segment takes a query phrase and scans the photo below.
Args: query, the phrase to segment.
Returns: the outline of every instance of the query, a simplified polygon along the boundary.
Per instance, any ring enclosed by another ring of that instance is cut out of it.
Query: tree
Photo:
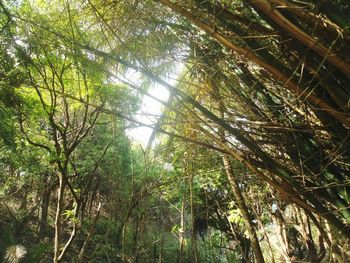
[[[78,261],[150,262],[177,259],[182,262],[221,261],[274,261],[280,257],[284,260],[318,261],[325,258],[347,260],[350,215],[348,178],[349,166],[349,72],[349,5],[344,1],[287,1],[283,0],[219,1],[106,1],[91,1],[45,2],[28,1],[0,3],[0,117],[0,164],[1,228],[4,236],[0,253],[13,252],[22,245],[29,248],[25,256],[29,261],[52,260],[57,262],[76,257]],[[155,122],[150,125],[134,119],[143,96],[150,96],[165,107],[160,116],[150,116]],[[155,129],[148,148],[137,149],[127,137],[127,130],[140,124]],[[161,101],[147,92],[154,83],[169,89],[169,101]],[[169,76],[181,68],[177,83],[170,84]]]

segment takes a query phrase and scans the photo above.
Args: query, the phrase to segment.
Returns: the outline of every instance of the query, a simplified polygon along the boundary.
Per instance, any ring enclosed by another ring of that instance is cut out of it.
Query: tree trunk
[[[84,258],[85,252],[88,245],[94,234],[96,224],[98,220],[100,213],[101,203],[99,203],[99,205],[97,209],[97,213],[94,219],[87,236],[81,248],[78,256],[77,263],[82,263]]]
[[[142,224],[143,219],[143,215],[138,215],[136,219],[136,221],[134,225],[133,242],[133,254],[134,262],[137,263],[139,262],[139,244],[138,242],[140,238],[140,233],[139,228],[140,230],[140,224]]]
[[[311,231],[310,221],[306,213],[302,213],[302,212],[300,208],[295,206],[295,210],[296,216],[299,220],[299,224],[300,228],[296,230],[298,230],[304,240],[304,241],[307,251],[306,257],[302,260],[309,262],[314,262],[318,259],[318,255],[316,250],[316,246],[313,239]]]
[[[250,215],[247,207],[245,203],[244,198],[241,192],[237,182],[235,178],[230,160],[228,156],[224,156],[222,157],[226,173],[227,176],[235,198],[236,203],[241,213],[250,238],[251,242],[252,249],[257,263],[261,263],[265,262],[254,227],[250,218]]]
[[[277,242],[276,247],[279,251],[285,263],[287,263],[291,262],[291,259],[289,255],[289,243],[287,233],[286,224],[281,212],[277,207],[276,212],[272,213],[272,217],[274,225],[276,225],[276,230]]]
[[[160,247],[159,256],[158,263],[163,263],[163,258],[164,242],[164,236],[162,232],[161,234],[160,243]]]
[[[58,172],[59,188],[58,187],[57,200],[57,204],[55,220],[55,227],[54,248],[54,252],[53,263],[57,263],[61,260],[59,259],[60,253],[61,242],[62,230],[62,220],[61,215],[62,217],[63,203],[65,186],[62,172]]]
[[[47,227],[48,211],[50,202],[51,192],[51,188],[49,184],[49,179],[48,175],[44,175],[43,182],[43,188],[41,192],[40,201],[39,212],[39,216],[37,234],[38,240],[41,240],[46,234]]]
[[[191,233],[192,249],[192,262],[194,263],[198,263],[198,254],[197,243],[195,225],[195,220],[193,202],[193,173],[191,167],[189,170],[189,181],[190,199],[190,204],[192,229]]]
[[[181,263],[183,262],[184,238],[184,229],[185,225],[184,221],[185,205],[185,198],[183,197],[181,209],[180,221],[179,238],[179,258],[178,262]]]
[[[269,251],[270,251],[271,263],[275,263],[275,260],[271,243],[268,233],[265,227],[263,222],[261,220],[255,208],[253,208],[253,212],[257,221],[259,226],[263,233],[263,235],[268,245]]]

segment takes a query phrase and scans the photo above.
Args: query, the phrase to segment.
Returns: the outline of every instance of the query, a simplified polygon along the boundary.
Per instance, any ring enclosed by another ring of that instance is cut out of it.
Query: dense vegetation
[[[350,110],[350,4],[345,0],[236,0],[142,0],[124,1],[102,0],[8,0],[0,1],[0,258],[5,262],[237,262],[350,262],[350,256]],[[147,95],[163,105],[162,113],[151,117],[153,124],[142,123],[138,117],[143,100]],[[143,147],[128,138],[128,130],[144,125],[153,129],[148,146]],[[164,101],[149,94],[155,84],[169,90],[169,99]],[[175,85],[170,78],[179,71]]]

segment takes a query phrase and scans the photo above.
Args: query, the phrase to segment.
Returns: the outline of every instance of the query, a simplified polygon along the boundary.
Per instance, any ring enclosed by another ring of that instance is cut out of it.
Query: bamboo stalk
[[[293,36],[304,45],[312,50],[327,60],[345,74],[345,76],[350,76],[350,65],[343,59],[342,59],[334,53],[332,53],[331,48],[327,48],[319,41],[315,39],[303,31],[295,25],[278,11],[277,9],[273,7],[269,1],[265,0],[249,0],[252,6],[257,8],[264,12],[268,16],[282,28]]]
[[[170,8],[177,13],[185,17],[208,34],[215,39],[220,43],[227,48],[243,57],[244,57],[254,62],[258,65],[267,70],[275,77],[275,79],[283,83],[283,86],[287,87],[290,91],[294,93],[299,97],[308,101],[315,106],[325,111],[339,121],[344,125],[350,129],[350,120],[349,116],[345,114],[340,112],[335,109],[322,99],[311,93],[308,93],[298,85],[289,77],[284,74],[278,69],[265,61],[259,57],[251,50],[235,45],[229,40],[217,32],[215,29],[193,16],[193,14],[184,9],[168,0],[159,0],[161,3]]]

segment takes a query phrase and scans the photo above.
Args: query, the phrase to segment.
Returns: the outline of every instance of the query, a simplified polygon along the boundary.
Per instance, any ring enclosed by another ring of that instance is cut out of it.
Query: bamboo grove
[[[344,0],[301,1],[293,0],[135,0],[131,1],[93,0],[15,1],[0,1],[0,153],[0,239],[0,256],[7,262],[300,262],[349,262],[350,258],[350,139],[350,4]],[[127,131],[140,126],[153,129],[147,147],[139,147],[128,138]],[[162,112],[148,115],[153,124],[138,119],[145,96],[162,106]],[[162,87],[170,94],[166,101],[152,94],[152,86]]]

